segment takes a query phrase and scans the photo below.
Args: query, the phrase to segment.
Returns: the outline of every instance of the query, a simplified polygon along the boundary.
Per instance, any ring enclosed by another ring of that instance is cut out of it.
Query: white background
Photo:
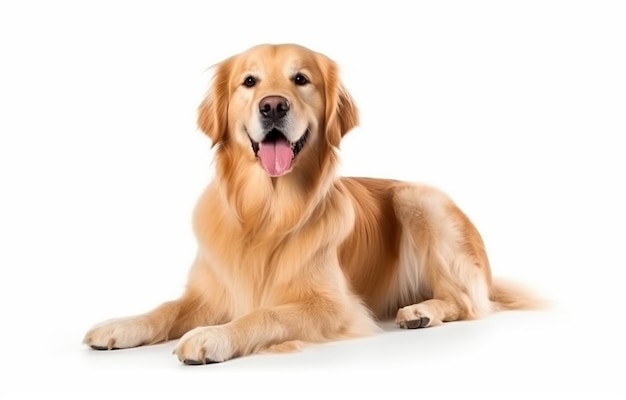
[[[244,393],[262,397],[300,397],[317,393],[455,397],[484,393],[500,398],[581,394],[624,395],[623,372],[624,239],[626,98],[626,19],[623,3],[602,1],[446,2],[234,1],[217,2],[59,1],[7,1],[0,4],[0,327],[1,359],[0,397],[77,394],[84,398],[155,393],[205,398]],[[344,81],[361,108],[363,123],[344,140],[342,174],[377,176],[427,182],[446,190],[479,226],[488,247],[495,275],[529,284],[555,303],[550,311],[499,313],[481,320],[416,331],[401,331],[388,324],[385,332],[371,338],[310,348],[296,354],[249,357],[206,367],[182,367],[171,353],[174,343],[117,352],[94,352],[80,344],[85,331],[99,320],[142,312],[181,294],[195,247],[189,220],[195,200],[212,175],[210,141],[195,128],[195,110],[208,87],[211,65],[254,44],[296,42],[327,54],[341,65]]]

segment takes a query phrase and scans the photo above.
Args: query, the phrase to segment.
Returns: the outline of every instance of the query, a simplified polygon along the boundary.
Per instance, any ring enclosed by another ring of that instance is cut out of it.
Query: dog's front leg
[[[113,319],[100,323],[88,331],[84,338],[83,342],[94,349],[101,350],[109,350],[134,347],[162,342],[180,337],[186,332],[195,327],[212,323],[220,323],[214,318],[214,314],[200,304],[198,297],[188,292],[178,300],[165,303],[147,313],[135,316]]]
[[[341,302],[312,296],[301,301],[254,311],[223,325],[198,327],[185,334],[174,349],[174,353],[182,363],[193,365],[220,362],[236,357],[257,353],[289,341],[320,342],[343,337],[367,335],[377,330],[367,311],[355,300],[345,300]],[[350,307],[344,307],[348,303],[352,303]]]

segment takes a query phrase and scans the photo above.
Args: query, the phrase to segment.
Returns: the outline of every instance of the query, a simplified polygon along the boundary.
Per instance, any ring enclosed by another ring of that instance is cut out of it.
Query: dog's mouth
[[[303,148],[308,138],[309,130],[308,128],[298,141],[294,142],[290,142],[280,130],[274,128],[268,132],[262,142],[257,142],[250,138],[251,144],[256,157],[259,159],[264,170],[272,177],[277,177],[290,172],[293,161]]]

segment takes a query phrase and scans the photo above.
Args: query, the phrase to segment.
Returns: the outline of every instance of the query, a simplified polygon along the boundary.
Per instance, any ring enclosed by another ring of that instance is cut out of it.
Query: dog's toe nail
[[[203,360],[205,361],[204,362],[202,361],[190,359],[184,359],[182,362],[186,365],[198,365],[211,364],[218,363],[218,362],[207,358]]]
[[[114,350],[118,350],[121,348],[112,346],[111,347],[107,346],[101,346],[91,345],[90,347],[95,350],[109,350],[107,351]]]
[[[416,319],[418,320],[410,320],[405,322],[405,327],[408,329],[415,329],[420,327],[420,319]]]
[[[430,322],[430,318],[424,317],[420,317],[420,318],[413,320],[406,321],[404,324],[405,325],[401,324],[401,326],[407,328],[407,329],[411,329],[424,328],[428,326]]]

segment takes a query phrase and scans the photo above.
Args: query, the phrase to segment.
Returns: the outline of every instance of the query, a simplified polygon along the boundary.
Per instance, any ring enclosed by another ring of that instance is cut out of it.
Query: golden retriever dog
[[[110,320],[95,326],[86,335],[83,342],[94,349],[130,348],[180,338],[173,352],[183,364],[210,364],[260,352],[294,350],[307,343],[323,342],[372,334],[378,330],[377,322],[392,317],[400,328],[427,328],[444,322],[477,318],[496,310],[524,308],[532,303],[519,289],[493,281],[482,238],[467,216],[442,192],[429,186],[392,180],[337,177],[339,142],[358,122],[358,109],[339,79],[338,66],[326,56],[297,45],[259,45],[217,64],[208,95],[199,107],[198,125],[215,147],[215,176],[198,201],[193,218],[198,250],[182,296],[142,315]]]

